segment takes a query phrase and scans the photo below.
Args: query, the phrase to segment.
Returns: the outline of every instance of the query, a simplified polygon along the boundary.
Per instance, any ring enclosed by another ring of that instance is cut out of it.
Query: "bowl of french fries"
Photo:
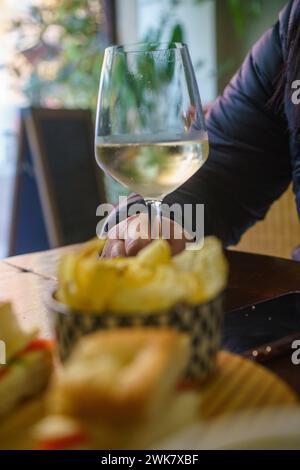
[[[107,259],[99,257],[104,245],[105,241],[96,239],[86,243],[78,249],[63,256],[59,264],[57,289],[51,292],[47,300],[48,307],[53,315],[60,356],[63,361],[67,358],[80,337],[96,330],[129,327],[173,328],[189,335],[190,357],[186,373],[187,377],[202,379],[214,368],[216,354],[220,346],[223,313],[222,308],[222,293],[227,284],[228,266],[220,241],[214,237],[206,237],[203,246],[194,246],[172,257],[169,245],[165,240],[155,240],[141,251],[136,257]]]

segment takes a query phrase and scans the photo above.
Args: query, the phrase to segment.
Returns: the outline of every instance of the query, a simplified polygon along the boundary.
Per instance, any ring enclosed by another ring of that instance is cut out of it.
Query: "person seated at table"
[[[205,233],[217,235],[223,242],[225,246],[236,244],[244,232],[255,223],[264,218],[272,203],[282,195],[292,180],[300,217],[300,47],[300,0],[294,0],[289,2],[279,16],[278,22],[264,34],[252,48],[241,67],[224,91],[223,95],[218,98],[209,111],[207,117],[207,124],[210,146],[210,155],[204,166],[180,188],[165,198],[164,203],[197,204],[205,204]],[[124,241],[114,230],[114,235],[109,237],[104,250],[104,256],[134,255],[148,242],[137,237]],[[171,247],[176,242],[178,251],[178,242],[170,239]]]

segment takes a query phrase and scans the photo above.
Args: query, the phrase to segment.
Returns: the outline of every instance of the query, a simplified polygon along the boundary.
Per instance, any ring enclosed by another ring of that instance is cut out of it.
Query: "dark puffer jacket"
[[[205,234],[216,234],[228,245],[236,243],[245,230],[259,220],[263,219],[270,206],[286,189],[293,180],[299,216],[300,214],[300,139],[296,132],[294,106],[291,99],[291,90],[286,90],[284,105],[284,113],[277,114],[268,104],[274,93],[276,80],[287,58],[287,41],[289,32],[295,21],[300,26],[300,0],[295,0],[290,2],[282,12],[276,25],[266,32],[254,46],[246,58],[242,66],[210,111],[207,120],[207,124],[210,142],[210,155],[204,167],[179,189],[165,198],[167,204],[180,203],[205,203]]]

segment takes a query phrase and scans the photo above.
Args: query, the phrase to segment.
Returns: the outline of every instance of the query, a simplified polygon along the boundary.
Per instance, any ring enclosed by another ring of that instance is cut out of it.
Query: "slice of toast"
[[[130,328],[95,333],[82,339],[79,343],[65,367],[64,372],[54,386],[51,402],[51,408],[55,412],[86,418],[98,417],[113,423],[120,422],[146,420],[161,412],[187,364],[188,358],[188,341],[187,337],[172,330],[165,330]]]

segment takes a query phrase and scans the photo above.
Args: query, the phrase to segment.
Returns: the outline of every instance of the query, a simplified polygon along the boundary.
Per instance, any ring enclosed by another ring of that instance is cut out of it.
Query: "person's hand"
[[[300,245],[298,246],[293,250],[292,255],[292,259],[299,262],[300,260]]]
[[[135,256],[138,252],[152,241],[149,224],[149,220],[147,214],[144,213],[136,215],[124,220],[109,231],[107,235],[107,240],[101,256],[105,258]],[[172,254],[173,255],[180,253],[185,247],[186,242],[190,239],[184,231],[182,227],[175,222],[165,218],[162,218],[162,227],[169,227],[165,234],[164,228],[162,231],[162,238],[166,238],[170,245]]]

